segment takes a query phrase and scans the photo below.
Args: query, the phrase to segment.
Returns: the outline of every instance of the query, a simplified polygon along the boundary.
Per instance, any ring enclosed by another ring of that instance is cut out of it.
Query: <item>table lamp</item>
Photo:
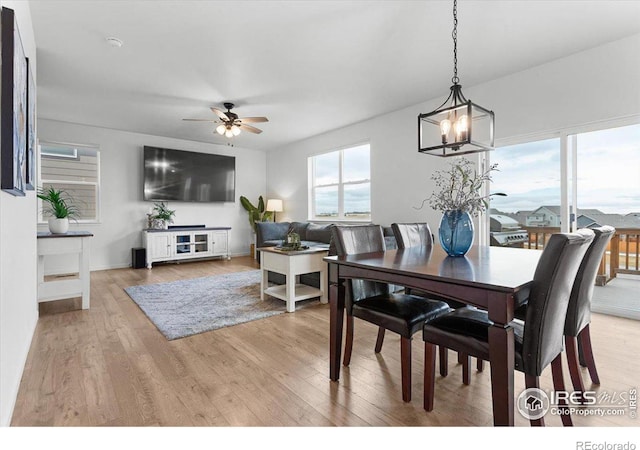
[[[283,201],[280,199],[267,199],[266,211],[272,211],[273,213],[273,219],[275,223],[276,221],[276,212],[282,212],[283,210]]]

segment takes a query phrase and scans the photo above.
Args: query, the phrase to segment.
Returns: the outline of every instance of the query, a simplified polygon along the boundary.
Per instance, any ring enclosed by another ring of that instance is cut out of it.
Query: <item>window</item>
[[[350,220],[355,221],[367,221],[371,219],[370,170],[370,144],[360,145],[314,156],[309,158],[310,178],[310,219]]]
[[[45,142],[40,143],[40,185],[45,189],[52,187],[64,191],[74,200],[74,204],[78,209],[78,214],[76,218],[79,222],[97,222],[99,218],[99,150],[95,147]],[[49,217],[44,213],[39,217],[43,221],[47,221]]]

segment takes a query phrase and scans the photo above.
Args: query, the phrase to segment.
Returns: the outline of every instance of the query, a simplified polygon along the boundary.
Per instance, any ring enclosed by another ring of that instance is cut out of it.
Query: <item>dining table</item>
[[[419,290],[468,304],[488,311],[489,318],[493,322],[488,335],[490,360],[492,400],[494,425],[514,426],[514,332],[510,323],[514,317],[514,310],[528,295],[542,250],[489,246],[473,246],[465,256],[449,257],[439,245],[428,247],[417,247],[343,256],[329,256],[324,258],[328,265],[330,316],[330,380],[339,381],[346,288],[346,279],[360,279],[374,281]]]

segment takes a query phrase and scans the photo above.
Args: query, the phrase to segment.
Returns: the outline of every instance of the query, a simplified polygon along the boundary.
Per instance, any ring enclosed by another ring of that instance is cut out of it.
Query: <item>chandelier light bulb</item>
[[[221,124],[216,128],[216,132],[221,135],[225,134],[226,127],[224,126],[226,125]]]
[[[451,128],[451,122],[449,119],[445,119],[440,122],[440,126],[442,138],[442,142],[445,143],[447,142],[447,136]]]
[[[468,119],[467,115],[462,115],[456,122],[454,126],[457,141],[463,141],[467,139],[468,131]]]
[[[238,136],[241,132],[241,129],[236,125],[232,125],[231,127],[231,131],[234,136]]]

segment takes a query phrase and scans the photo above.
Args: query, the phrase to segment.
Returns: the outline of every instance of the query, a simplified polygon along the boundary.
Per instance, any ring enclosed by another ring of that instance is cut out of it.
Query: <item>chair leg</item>
[[[439,365],[440,375],[445,378],[448,374],[448,350],[447,348],[443,346],[439,346]]]
[[[345,351],[343,359],[343,366],[349,366],[352,353],[353,342],[354,324],[354,316],[348,314],[346,320],[346,326],[347,324],[346,330]]]
[[[525,385],[526,389],[533,388],[539,389],[539,377],[525,374]],[[542,418],[536,419],[530,419],[531,426],[543,426],[545,425],[543,416]]]
[[[401,360],[402,382],[402,395],[403,401],[407,402],[411,402],[411,338],[401,337]]]
[[[562,391],[566,391],[563,375],[562,362],[562,352],[552,361],[552,374],[554,390],[557,392]],[[573,426],[571,417],[570,412],[566,398],[559,399],[559,401],[562,412],[561,419],[564,426]]]
[[[460,353],[459,358],[461,357],[463,361],[463,382],[465,385],[469,385],[471,381],[470,374],[470,368],[471,358],[470,356],[466,354]]]
[[[383,345],[385,333],[385,328],[381,327],[379,327],[376,343],[375,349],[375,353],[380,353],[381,350]]]
[[[591,343],[589,325],[586,325],[581,331],[578,336],[584,354],[585,362],[590,374],[591,379],[594,384],[599,385],[600,382],[596,367]]]
[[[565,335],[565,341],[566,351],[570,376],[574,390],[579,393],[581,404],[583,400],[582,396],[585,390],[582,378],[580,371],[577,350],[577,337]]]
[[[482,358],[477,358],[477,370],[478,372],[482,372],[484,369],[484,360],[480,359]]]
[[[432,411],[434,404],[435,376],[435,344],[425,342],[424,376],[424,382],[423,386],[424,392],[424,409],[427,411]]]
[[[578,334],[578,348],[579,362],[581,367],[587,367],[587,365],[584,354],[582,342],[580,338],[579,337],[580,335]]]

